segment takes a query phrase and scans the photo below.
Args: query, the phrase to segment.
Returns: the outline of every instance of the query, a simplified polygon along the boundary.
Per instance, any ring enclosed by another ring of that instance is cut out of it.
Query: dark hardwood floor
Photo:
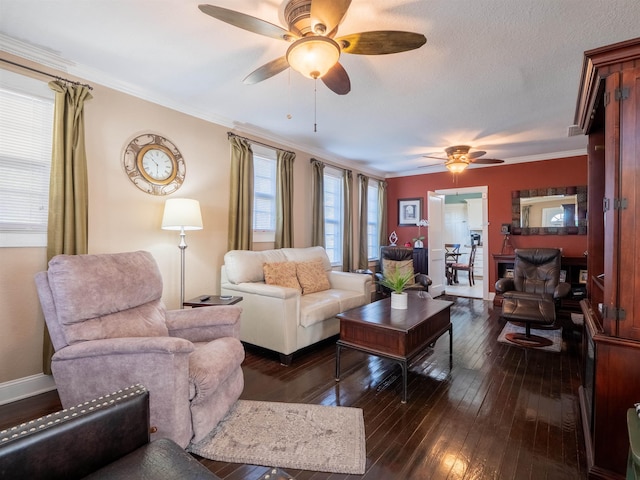
[[[408,404],[400,404],[401,374],[399,366],[389,361],[347,349],[342,352],[342,381],[334,382],[335,348],[333,342],[326,342],[296,357],[290,367],[281,366],[276,355],[248,348],[244,365],[245,385],[242,399],[294,402],[358,407],[364,410],[367,456],[366,473],[361,476],[290,470],[290,474],[299,480],[378,479],[586,479],[586,462],[577,395],[579,383],[579,336],[565,330],[563,352],[558,354],[506,345],[496,341],[503,325],[490,302],[458,297],[445,297],[456,302],[452,309],[454,342],[453,368],[449,370],[448,339],[446,334],[430,349],[414,361],[410,368]],[[0,407],[0,429],[55,411],[61,406],[53,392]],[[219,476],[227,480],[256,479],[266,471],[265,467],[240,465],[200,459],[202,463]]]

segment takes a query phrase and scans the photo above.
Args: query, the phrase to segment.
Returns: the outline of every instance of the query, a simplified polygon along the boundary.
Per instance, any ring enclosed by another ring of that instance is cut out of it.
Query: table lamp
[[[165,230],[180,230],[180,239],[179,248],[181,252],[181,267],[180,290],[180,308],[184,308],[185,263],[185,250],[187,246],[185,239],[185,230],[201,230],[203,226],[199,202],[197,200],[180,198],[166,200],[161,228]]]

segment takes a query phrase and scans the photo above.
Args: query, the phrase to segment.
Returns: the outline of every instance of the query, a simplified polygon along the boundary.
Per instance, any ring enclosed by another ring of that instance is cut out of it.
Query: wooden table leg
[[[401,403],[406,405],[407,401],[407,391],[408,387],[407,385],[407,381],[408,367],[406,359],[405,361],[401,361],[399,362],[401,366],[402,371],[403,385],[403,390]]]
[[[451,324],[449,328],[449,337],[450,335],[449,342],[450,352],[449,356],[450,370],[452,369],[453,365],[453,360],[452,356],[453,348],[453,324]]]
[[[341,346],[338,342],[336,345],[336,358],[335,377],[335,381],[339,382],[340,378],[340,362]]]

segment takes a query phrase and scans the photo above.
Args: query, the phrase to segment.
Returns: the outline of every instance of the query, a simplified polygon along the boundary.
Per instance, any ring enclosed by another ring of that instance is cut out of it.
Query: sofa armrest
[[[172,440],[162,438],[145,445],[94,473],[82,480],[148,479],[159,480],[203,480],[220,479]]]
[[[166,312],[166,324],[172,337],[177,337],[186,339],[192,342],[204,342],[213,340],[218,338],[229,337],[239,338],[240,330],[240,320],[242,308],[234,305],[216,306],[177,310],[171,310]]]
[[[79,479],[133,451],[149,442],[149,392],[141,385],[136,385],[62,411],[28,422],[0,433],[0,478],[51,479],[57,478]]]
[[[329,271],[329,279],[331,288],[341,290],[347,290],[356,291],[364,294],[366,298],[370,298],[372,278],[371,275],[336,271]]]

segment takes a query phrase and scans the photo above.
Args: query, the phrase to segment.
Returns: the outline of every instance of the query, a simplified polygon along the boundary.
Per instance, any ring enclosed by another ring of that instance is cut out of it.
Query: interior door
[[[445,272],[444,225],[444,208],[445,202],[444,196],[430,191],[427,194],[427,207],[429,224],[428,245],[429,252],[428,257],[428,274],[432,281],[430,288],[430,292],[434,297],[443,294],[446,288],[445,277]]]

